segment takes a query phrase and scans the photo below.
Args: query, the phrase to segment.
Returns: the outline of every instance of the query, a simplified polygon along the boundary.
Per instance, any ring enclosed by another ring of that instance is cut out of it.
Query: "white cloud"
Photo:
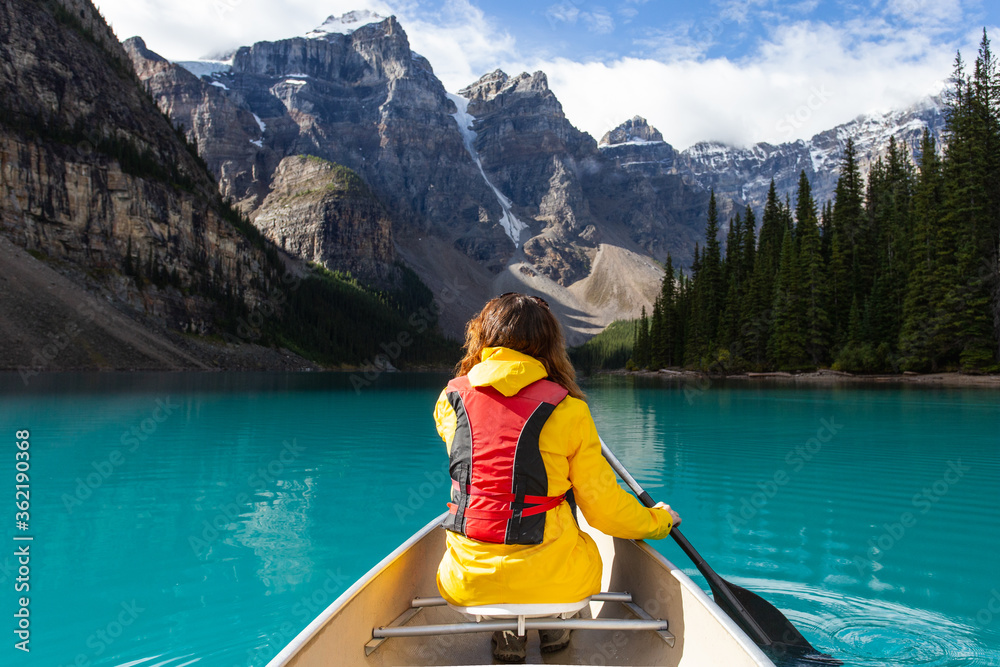
[[[718,15],[720,20],[727,22],[732,22],[743,23],[747,21],[750,14],[758,10],[757,8],[770,4],[770,0],[723,0],[717,3],[719,7]]]
[[[597,137],[635,114],[643,115],[662,132],[666,140],[681,149],[701,140],[717,140],[742,146],[762,140],[774,143],[808,137],[847,121],[862,113],[906,106],[940,90],[940,82],[948,75],[955,47],[937,43],[918,30],[906,31],[875,30],[862,24],[839,27],[804,22],[777,28],[755,56],[739,62],[721,58],[662,61],[651,59],[625,58],[606,63],[582,63],[561,59],[525,63],[523,70],[546,70],[550,84],[573,124]],[[962,44],[963,53],[973,52],[974,42]]]
[[[399,19],[406,31],[413,49],[428,59],[447,89],[453,92],[475,81],[485,74],[516,57],[516,42],[511,35],[489,21],[483,12],[466,0],[448,0],[443,11],[433,20],[427,20],[419,16],[399,13]]]
[[[700,60],[714,44],[716,40],[711,27],[703,23],[678,22],[667,28],[645,28],[642,36],[634,39],[633,44],[641,48],[644,56],[663,62],[671,62],[689,60]]]
[[[590,31],[599,34],[607,34],[613,32],[615,27],[613,18],[604,8],[596,8],[593,12],[584,12],[583,17],[587,23]]]
[[[889,0],[887,8],[889,13],[908,22],[934,28],[952,24],[963,17],[962,5],[960,0]]]
[[[576,7],[568,3],[562,3],[557,5],[551,5],[546,11],[546,16],[552,21],[573,24],[577,22],[581,11]]]
[[[150,49],[171,60],[197,59],[263,40],[274,40],[303,34],[320,24],[328,15],[338,15],[356,9],[369,9],[383,16],[396,15],[406,31],[414,50],[427,58],[449,90],[457,90],[515,57],[515,42],[508,32],[490,22],[482,11],[466,0],[445,0],[439,12],[429,12],[414,0],[396,0],[390,4],[381,0],[325,0],[319,6],[311,0],[283,0],[279,3],[266,0],[178,0],[168,3],[150,0],[96,0],[99,8],[112,25],[121,40],[136,34],[143,37]]]
[[[109,21],[120,40],[139,34],[150,48],[171,60],[193,59],[260,41],[300,35],[317,26],[329,15],[338,15],[354,9],[369,9],[384,15],[394,13],[393,7],[380,0],[325,0],[319,5],[311,0],[284,0],[280,3],[266,0],[177,0],[170,2],[147,0],[95,0],[95,4]]]
[[[111,18],[119,38],[140,33],[152,49],[171,59],[191,59],[223,48],[306,33],[329,15],[356,9],[371,9],[383,15],[397,14],[415,50],[428,58],[447,89],[454,92],[499,66],[512,75],[525,71],[544,70],[570,121],[597,137],[637,113],[649,119],[675,147],[684,148],[699,140],[717,140],[743,145],[763,140],[777,142],[811,136],[865,112],[905,106],[936,90],[949,73],[955,50],[960,47],[968,62],[972,60],[982,30],[971,30],[960,38],[926,29],[920,18],[938,13],[935,0],[891,0],[883,14],[834,25],[817,22],[784,20],[761,37],[757,48],[737,61],[706,57],[712,42],[726,38],[723,33],[769,0],[730,0],[721,4],[726,24],[671,26],[647,36],[662,47],[643,58],[604,57],[594,52],[589,63],[522,52],[513,36],[469,0],[446,0],[440,12],[428,12],[426,1],[326,0],[319,11],[311,0],[176,0],[170,4],[143,0],[99,0],[103,13]],[[592,29],[614,28],[614,22],[605,10],[578,10],[568,1],[548,6],[560,10],[561,21],[582,23]],[[901,23],[893,18],[899,11],[913,18]],[[609,20],[586,18],[603,11]],[[700,25],[705,39],[695,40]]]
[[[581,18],[590,31],[597,34],[608,34],[614,31],[615,25],[612,15],[604,8],[598,7],[591,11],[583,11],[569,2],[563,2],[558,4],[550,5],[546,10],[545,14],[551,24],[562,23],[576,25]],[[626,8],[620,12],[628,18],[637,14],[637,10],[630,8]]]

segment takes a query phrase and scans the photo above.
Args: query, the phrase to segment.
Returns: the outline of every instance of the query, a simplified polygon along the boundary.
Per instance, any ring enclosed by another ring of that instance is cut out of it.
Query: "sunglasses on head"
[[[549,304],[542,298],[537,296],[531,295],[527,295],[516,292],[508,292],[500,295],[496,298],[501,298],[513,295],[520,296],[524,296],[535,301],[543,306],[547,309],[549,308]]]

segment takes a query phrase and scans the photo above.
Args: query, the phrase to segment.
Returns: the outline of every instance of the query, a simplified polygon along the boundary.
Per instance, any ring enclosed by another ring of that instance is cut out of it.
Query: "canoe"
[[[382,667],[402,665],[493,665],[489,632],[373,639],[374,629],[395,625],[459,624],[471,620],[447,606],[413,606],[413,600],[439,597],[434,577],[445,548],[445,530],[440,527],[444,514],[420,530],[342,594],[269,662],[267,667]],[[667,619],[668,631],[641,630],[575,629],[569,648],[553,653],[540,653],[536,631],[528,628],[528,664],[706,666],[773,666],[772,662],[716,604],[679,569],[645,542],[607,537],[581,520],[581,526],[597,541],[604,565],[602,591],[628,592],[644,618]],[[592,601],[581,615],[595,619],[634,619],[637,615],[618,602]]]

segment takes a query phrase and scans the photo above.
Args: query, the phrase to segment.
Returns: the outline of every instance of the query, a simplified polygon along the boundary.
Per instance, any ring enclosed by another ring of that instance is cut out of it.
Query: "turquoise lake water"
[[[0,375],[0,426],[7,441],[0,464],[9,491],[0,562],[0,608],[6,621],[0,664],[52,666],[261,666],[358,576],[444,509],[446,460],[429,415],[445,376],[386,374],[376,386],[356,394],[344,374],[63,374],[33,377],[26,387],[16,374]],[[1000,665],[1000,394],[991,391],[905,387],[797,388],[736,383],[686,384],[605,377],[585,385],[600,433],[654,498],[669,502],[684,515],[684,533],[722,576],[761,595],[783,610],[813,644],[852,665]],[[29,429],[31,504],[28,531],[15,530],[15,433]],[[16,536],[30,536],[30,593],[17,593]],[[30,595],[30,654],[14,649],[19,596]],[[701,584],[703,581],[670,539],[656,546]]]

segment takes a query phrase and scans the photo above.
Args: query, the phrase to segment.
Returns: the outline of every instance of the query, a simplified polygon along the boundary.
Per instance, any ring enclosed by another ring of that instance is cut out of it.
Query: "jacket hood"
[[[528,385],[548,376],[541,362],[532,357],[508,348],[498,347],[487,347],[482,350],[481,357],[482,361],[474,366],[467,375],[472,386],[491,386],[506,396],[512,396]]]

